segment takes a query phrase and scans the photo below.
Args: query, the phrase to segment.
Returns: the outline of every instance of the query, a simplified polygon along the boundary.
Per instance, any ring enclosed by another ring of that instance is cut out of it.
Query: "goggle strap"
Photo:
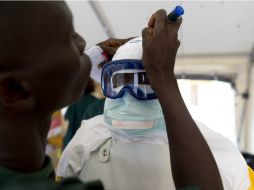
[[[145,70],[133,69],[123,69],[121,70],[120,70],[113,72],[112,76],[114,76],[116,74],[129,73],[133,73],[134,74],[138,73],[147,72]]]

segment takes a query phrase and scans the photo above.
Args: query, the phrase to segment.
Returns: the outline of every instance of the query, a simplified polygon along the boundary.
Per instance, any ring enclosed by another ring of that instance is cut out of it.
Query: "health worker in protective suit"
[[[102,69],[101,80],[102,91],[107,98],[105,103],[104,114],[82,122],[81,126],[74,137],[64,151],[58,166],[57,175],[62,178],[73,176],[77,176],[84,181],[89,181],[97,179],[101,179],[107,190],[152,190],[156,189],[163,190],[170,190],[175,189],[170,168],[168,142],[164,119],[161,107],[156,95],[150,85],[146,72],[143,67],[142,61],[142,38],[135,38],[126,43],[118,49],[111,62],[107,63]],[[247,164],[237,149],[230,141],[201,124],[197,124],[200,130],[207,142],[217,163],[223,184],[225,190],[247,190],[250,186],[250,181]]]

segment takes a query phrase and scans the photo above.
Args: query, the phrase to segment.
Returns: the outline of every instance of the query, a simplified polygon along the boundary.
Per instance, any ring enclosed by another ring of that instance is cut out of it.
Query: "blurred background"
[[[254,2],[247,1],[160,1],[66,1],[73,13],[75,29],[85,38],[87,44],[87,48],[100,42],[110,37],[119,38],[125,38],[133,36],[140,36],[142,30],[147,24],[149,18],[157,9],[166,9],[169,13],[177,5],[181,5],[185,10],[182,27],[179,32],[179,37],[181,44],[177,58],[175,71],[182,95],[188,108],[194,119],[199,121],[231,140],[240,150],[245,152],[254,153],[254,123],[254,73],[253,69],[254,55],[254,26],[253,22],[254,14]]]

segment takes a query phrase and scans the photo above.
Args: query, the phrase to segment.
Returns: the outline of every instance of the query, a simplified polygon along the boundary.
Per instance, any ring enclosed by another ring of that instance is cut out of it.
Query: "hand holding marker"
[[[175,22],[180,16],[184,14],[184,9],[180,6],[176,6],[174,10],[170,13],[168,14],[168,18],[169,22]]]

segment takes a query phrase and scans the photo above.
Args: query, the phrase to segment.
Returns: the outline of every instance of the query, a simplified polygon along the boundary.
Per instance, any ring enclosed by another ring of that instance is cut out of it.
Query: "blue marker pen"
[[[184,9],[180,6],[176,6],[174,10],[170,13],[168,15],[168,20],[171,22],[175,22],[180,16],[184,14]]]

